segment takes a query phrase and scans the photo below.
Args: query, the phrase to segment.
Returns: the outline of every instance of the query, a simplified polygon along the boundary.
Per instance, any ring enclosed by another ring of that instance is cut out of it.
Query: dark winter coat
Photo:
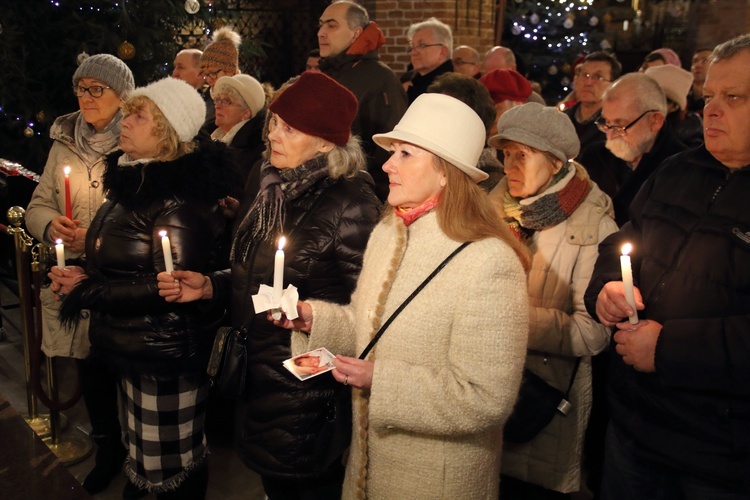
[[[248,381],[244,398],[238,404],[238,412],[236,445],[241,458],[246,465],[262,475],[279,478],[302,479],[317,475],[313,452],[315,438],[320,430],[326,405],[338,384],[329,373],[301,382],[282,366],[283,361],[291,357],[290,331],[275,326],[267,320],[267,312],[256,314],[253,308],[252,295],[256,294],[261,284],[271,285],[277,241],[257,241],[250,249],[246,261],[232,265],[231,276],[227,272],[214,274],[215,302],[223,303],[230,294],[232,326],[246,330],[249,361]],[[348,303],[361,269],[363,253],[371,231],[379,217],[380,202],[373,193],[371,176],[362,172],[357,178],[349,180],[324,178],[303,195],[287,204],[284,232],[288,240],[285,250],[284,287],[291,284],[298,288],[301,300],[315,298],[342,304]]]
[[[379,61],[377,49],[363,54],[353,54],[343,53],[333,57],[320,59],[320,70],[332,78],[352,92],[358,100],[358,111],[352,126],[352,134],[359,136],[362,141],[362,147],[367,157],[368,171],[375,181],[375,192],[383,202],[388,196],[388,178],[381,168],[391,154],[375,144],[372,138],[373,134],[391,132],[405,112],[408,106],[406,95],[398,79],[391,69]]]
[[[411,81],[411,86],[407,89],[407,93],[409,104],[413,103],[415,99],[422,94],[427,92],[427,88],[434,82],[436,78],[443,74],[454,71],[453,63],[451,59],[447,59],[445,62],[427,74],[423,75],[417,73]]]
[[[217,203],[235,182],[224,144],[205,143],[202,149],[169,162],[157,162],[118,167],[119,152],[107,157],[103,182],[107,200],[98,211],[87,233],[86,247],[88,279],[81,282],[67,298],[63,307],[63,318],[83,308],[91,309],[90,335],[92,354],[131,374],[179,374],[189,371],[204,372],[216,318],[207,317],[195,303],[182,304],[168,303],[158,295],[156,274],[165,270],[160,231],[167,230],[170,241],[175,269],[186,269],[201,272],[213,271],[222,251],[218,242],[226,222]]]
[[[686,149],[685,145],[676,137],[668,127],[663,127],[659,132],[653,146],[649,152],[644,154],[635,170],[631,169],[627,163],[613,155],[605,146],[605,141],[596,142],[581,155],[580,162],[587,170],[591,179],[608,195],[612,198],[615,212],[615,220],[620,227],[629,220],[629,207],[642,185],[657,169],[665,159]]]
[[[259,162],[266,147],[265,141],[263,139],[263,129],[265,124],[266,114],[266,108],[264,107],[242,126],[232,140],[229,146],[230,157],[241,179],[241,183],[236,188],[238,200],[244,191],[243,188],[251,175],[257,179],[259,172]]]
[[[588,311],[595,318],[596,297],[606,282],[621,279],[619,256],[623,242],[633,243],[634,279],[642,294],[646,309],[638,314],[640,318],[653,320],[663,325],[655,350],[656,373],[642,373],[623,363],[621,356],[613,353],[609,379],[610,414],[612,421],[626,438],[623,442],[637,455],[688,475],[750,492],[750,309],[750,211],[747,206],[750,189],[750,166],[729,170],[701,147],[670,158],[644,185],[631,206],[631,221],[600,244],[600,254],[585,300]]]
[[[583,161],[583,155],[590,146],[600,141],[604,138],[604,134],[598,129],[595,122],[601,115],[601,108],[585,121],[579,122],[576,117],[577,112],[582,104],[579,102],[571,107],[564,110],[564,113],[568,115],[573,124],[580,142],[580,146],[579,163],[582,163],[586,168],[587,166]],[[608,195],[607,191],[602,188]]]

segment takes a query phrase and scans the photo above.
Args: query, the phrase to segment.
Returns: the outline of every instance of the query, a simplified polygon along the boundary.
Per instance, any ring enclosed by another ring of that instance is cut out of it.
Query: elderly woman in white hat
[[[218,240],[226,224],[217,200],[227,195],[234,179],[229,165],[221,161],[224,145],[207,142],[196,149],[195,140],[205,116],[205,103],[192,87],[179,79],[167,78],[133,91],[124,104],[120,150],[107,157],[103,183],[107,198],[93,220],[86,237],[87,268],[53,268],[53,288],[67,294],[60,314],[67,323],[74,322],[80,309],[91,309],[90,335],[92,356],[106,363],[121,376],[128,428],[127,439],[129,452],[124,469],[132,484],[156,494],[159,498],[203,498],[208,479],[204,418],[209,387],[205,371],[212,340],[212,319],[193,304],[168,304],[159,298],[156,275],[170,266],[211,271],[220,259]]]
[[[573,382],[568,399],[573,406],[568,415],[556,414],[550,424],[529,442],[512,444],[506,441],[503,450],[501,498],[554,498],[580,490],[581,450],[591,404],[591,376],[590,357],[603,350],[609,342],[609,331],[592,318],[585,309],[583,297],[598,255],[598,244],[607,236],[616,231],[611,200],[589,178],[584,168],[572,160],[579,152],[580,144],[574,127],[568,116],[554,108],[528,103],[507,111],[498,120],[498,134],[490,138],[489,144],[500,151],[506,175],[490,195],[500,206],[506,221],[531,250],[532,257],[528,280],[530,312],[527,368],[564,393]]]
[[[299,320],[283,320],[278,324],[299,330],[292,335],[296,354],[323,345],[336,354],[334,379],[352,387],[354,427],[342,498],[395,498],[407,494],[413,498],[497,498],[502,425],[511,412],[520,382],[528,325],[523,248],[503,224],[485,193],[475,184],[488,176],[475,166],[484,146],[485,128],[481,119],[465,103],[443,94],[425,94],[417,98],[392,132],[373,136],[377,144],[393,153],[383,167],[389,178],[388,213],[371,234],[355,294],[347,307],[317,300],[299,303]],[[356,358],[411,293],[463,243],[471,243],[454,256],[392,321],[365,360]]]

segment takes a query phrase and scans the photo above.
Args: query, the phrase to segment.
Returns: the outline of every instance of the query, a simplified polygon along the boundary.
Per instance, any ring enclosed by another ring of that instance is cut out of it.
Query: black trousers
[[[82,382],[82,394],[92,428],[92,438],[97,441],[121,442],[122,431],[118,416],[118,377],[111,373],[105,365],[88,359],[77,360],[77,366]]]
[[[279,479],[266,476],[261,477],[265,492],[269,500],[339,500],[341,496],[345,470],[342,464],[337,463],[323,475],[315,478],[299,480]]]

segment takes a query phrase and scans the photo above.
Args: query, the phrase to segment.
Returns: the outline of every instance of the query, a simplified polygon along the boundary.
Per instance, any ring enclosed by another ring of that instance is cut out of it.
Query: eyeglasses
[[[583,80],[590,79],[595,82],[610,82],[612,81],[599,74],[584,73],[582,72],[575,75],[576,77],[581,79]]]
[[[453,60],[453,62],[454,66],[471,65],[478,65],[478,63],[476,62],[470,61],[466,61],[460,58],[458,58]]]
[[[214,102],[215,106],[222,106],[220,107],[229,106],[239,106],[239,104],[235,103],[229,99],[225,98],[218,98],[220,99],[215,99]]]
[[[218,70],[209,72],[201,71],[200,70],[199,76],[200,76],[206,80],[210,79],[214,80],[217,79],[218,74],[224,71],[220,69]]]
[[[439,43],[436,43],[432,44],[419,44],[408,48],[406,52],[408,53],[419,52],[423,51],[425,48],[437,46],[443,46],[443,44]]]
[[[87,91],[93,98],[97,98],[101,97],[106,89],[110,89],[112,87],[104,86],[99,86],[83,87],[75,84],[72,88],[75,95],[79,98],[83,97]]]
[[[652,112],[656,112],[659,110],[648,110],[643,113],[635,119],[625,126],[607,125],[605,121],[602,116],[596,120],[595,124],[600,131],[604,133],[611,132],[617,136],[622,136],[626,135],[627,131],[639,121],[647,114]]]

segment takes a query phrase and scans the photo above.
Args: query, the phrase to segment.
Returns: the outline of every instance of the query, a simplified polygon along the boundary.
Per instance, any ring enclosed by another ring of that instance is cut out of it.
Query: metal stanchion
[[[33,244],[32,238],[28,236],[21,226],[25,215],[25,210],[17,205],[9,209],[7,213],[9,225],[7,232],[14,237],[22,329],[28,414],[23,417],[38,436],[43,437],[49,436],[51,432],[49,414],[38,414],[38,402],[32,385],[31,366],[31,357],[32,335],[34,335],[33,299],[31,295],[31,287],[29,274],[30,262],[30,249]]]

